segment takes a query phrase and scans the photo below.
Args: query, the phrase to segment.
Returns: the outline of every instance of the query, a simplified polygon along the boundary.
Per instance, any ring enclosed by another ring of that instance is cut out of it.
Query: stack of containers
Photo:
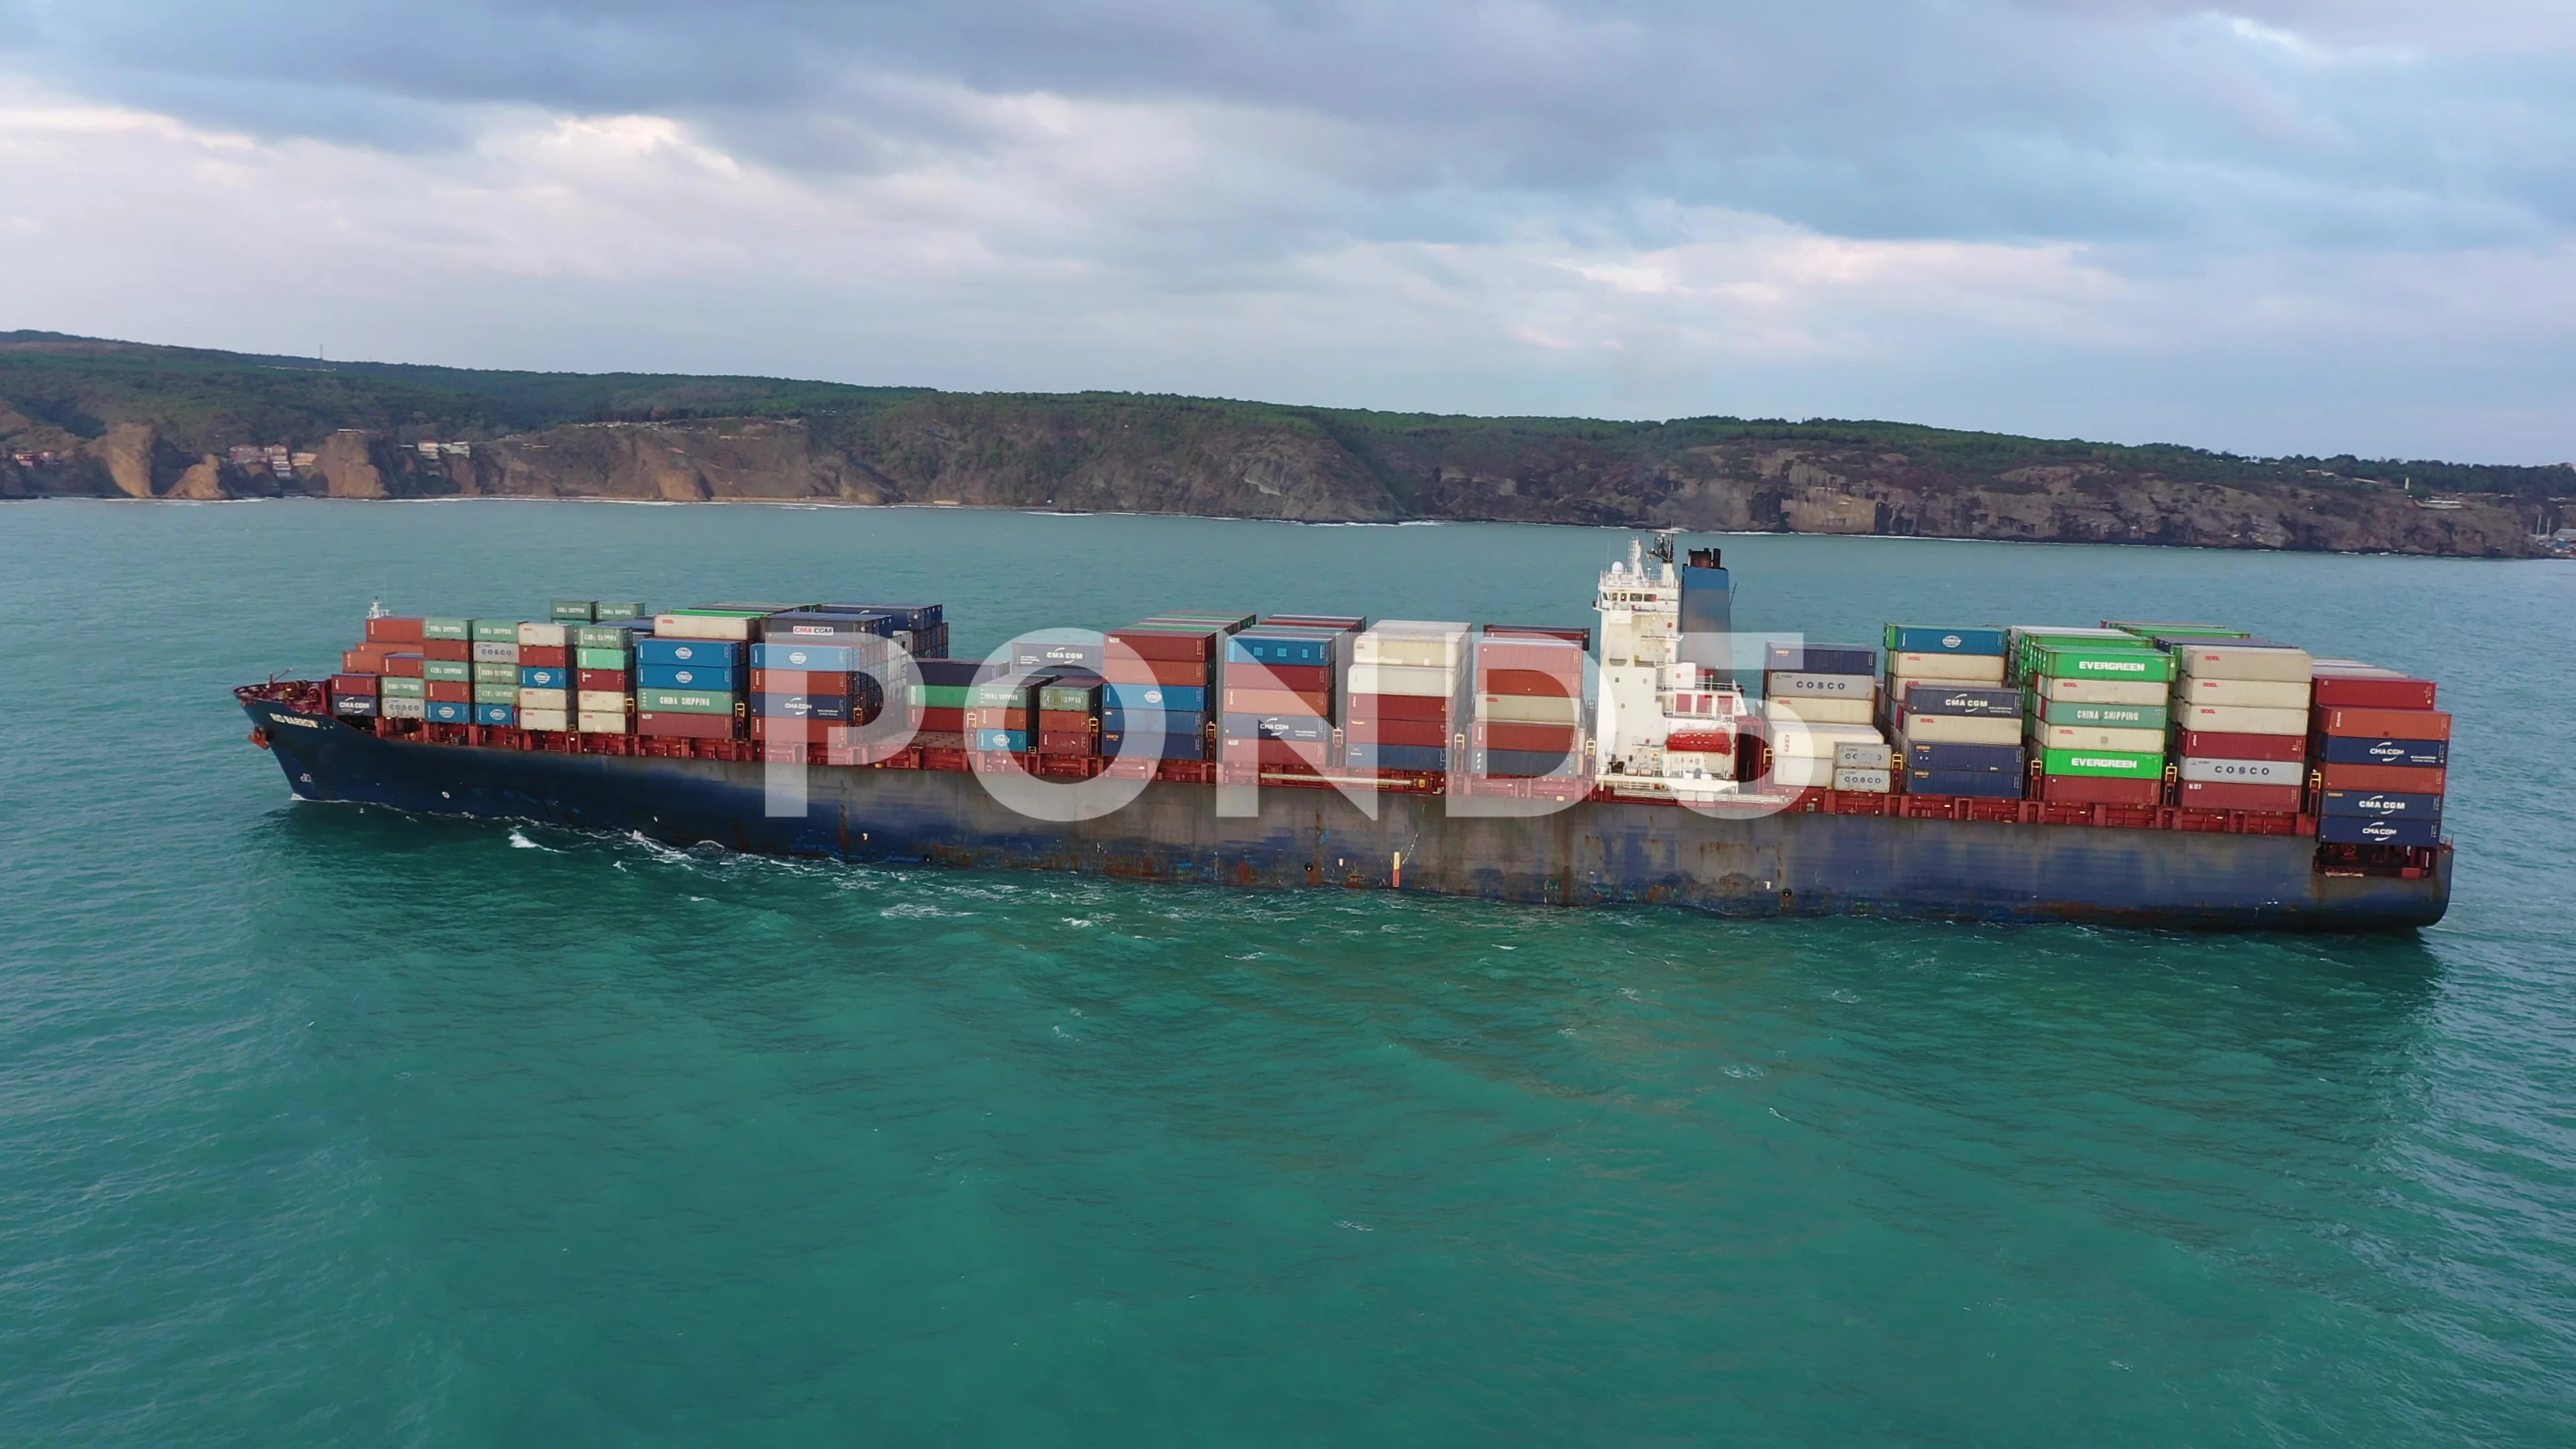
[[[747,715],[748,649],[765,614],[748,609],[702,608],[666,611],[654,617],[652,635],[636,643],[637,706],[636,733],[647,737],[739,738]]]
[[[910,744],[918,749],[961,752],[970,748],[972,686],[984,668],[979,661],[942,658],[916,658],[913,662],[919,681],[911,687]],[[832,749],[826,759],[833,764],[869,763],[852,750]],[[1018,743],[997,743],[993,748],[1014,753],[1027,752],[1025,724],[1021,725]]]
[[[1112,632],[1101,669],[1105,682],[1103,744],[1109,754],[1152,760],[1207,761],[1215,731],[1215,667],[1224,630],[1217,624],[1158,617]]]
[[[912,689],[916,728],[946,720],[943,711],[953,706],[964,709],[968,749],[979,754],[1027,756],[1035,750],[1037,729],[1036,691],[1040,682],[1024,677],[1017,679],[986,679],[977,668],[961,680],[945,672],[937,680],[925,669],[922,683]]]
[[[1892,788],[1892,752],[1876,723],[1879,659],[1872,646],[1800,643],[1771,645],[1766,652],[1764,722],[1771,757],[1770,782],[1791,789],[1824,788],[1883,794]]]
[[[1352,640],[1348,675],[1344,764],[1365,773],[1447,774],[1453,747],[1464,748],[1466,716],[1459,703],[1469,676],[1464,667],[1469,628],[1465,623],[1384,619]]]
[[[1102,757],[1102,701],[1105,684],[1089,669],[1065,669],[1036,681],[1034,752],[1039,773],[1086,778],[1098,772]]]
[[[881,675],[893,658],[892,618],[880,612],[826,610],[785,611],[765,616],[756,627],[760,638],[748,646],[751,737],[768,744],[816,746],[829,745],[833,728],[845,729],[875,720],[883,706]],[[962,746],[962,721],[948,721],[948,730]]]
[[[517,727],[520,683],[519,642],[520,621],[479,619],[472,621],[471,660],[473,703],[472,723],[494,727]]]
[[[473,638],[476,620],[461,617],[431,616],[422,620],[423,643],[424,718],[433,724],[471,724],[474,716]]]
[[[2215,638],[2197,633],[2159,635],[2156,643],[2170,651],[2178,666],[2172,685],[2172,727],[2177,765],[2176,803],[2187,808],[2296,814],[2304,802],[2314,661],[2304,650],[2243,638]]]
[[[1313,774],[1332,762],[1335,697],[1340,664],[1347,656],[1350,636],[1338,630],[1261,624],[1228,634],[1221,657],[1220,760],[1227,765]]]
[[[2148,807],[2163,803],[2166,772],[2166,735],[2141,712],[2164,705],[2175,670],[2175,660],[2150,642],[2119,630],[2024,630],[2012,642],[2014,663],[2025,686],[2025,731],[2040,774],[2035,798],[2054,803]]]
[[[576,684],[573,657],[575,631],[582,626],[570,613],[571,601],[556,600],[552,604],[553,621],[520,623],[517,630],[519,727],[548,732],[568,732],[574,729]],[[590,601],[580,601],[582,616],[592,611]]]
[[[821,612],[883,615],[886,619],[885,636],[916,658],[947,658],[949,653],[949,634],[944,618],[944,605],[937,603],[906,603],[878,604],[859,603],[855,604],[826,604],[812,607]]]
[[[1879,720],[1888,731],[1899,774],[1908,794],[2017,799],[2022,793],[2025,768],[2022,694],[2006,684],[2005,632],[1997,628],[1890,624],[1885,627],[1886,671]]]
[[[636,698],[635,646],[650,626],[640,619],[630,618],[622,621],[568,624],[572,637],[572,656],[576,729],[583,734],[633,734]]]
[[[1565,773],[1579,767],[1589,631],[1488,625],[1476,644],[1475,698],[1469,771],[1493,778],[1533,778]]]
[[[379,713],[383,718],[420,720],[426,718],[424,620],[416,617],[396,618],[371,618],[367,623],[367,646],[379,653]]]
[[[2431,847],[2439,844],[2452,716],[2436,709],[2437,691],[2434,682],[2350,661],[2318,661],[2315,674],[2312,749],[2318,784],[2319,839],[2330,844]]]

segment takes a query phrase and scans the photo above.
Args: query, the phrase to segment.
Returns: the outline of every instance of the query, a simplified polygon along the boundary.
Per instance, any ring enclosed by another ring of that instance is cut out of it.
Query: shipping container
[[[2043,724],[2164,731],[2171,724],[2171,709],[2165,705],[2121,705],[2076,701],[2050,701],[2033,698],[2036,716]]]
[[[733,693],[646,687],[640,687],[637,696],[639,711],[648,714],[718,714],[730,717],[736,712],[737,698]]]
[[[2163,785],[2160,779],[2118,778],[2094,774],[2053,773],[2040,778],[2038,798],[2047,802],[2117,805],[2139,807],[2161,804]]]
[[[1900,744],[1904,764],[1910,773],[1936,773],[2003,772],[2017,776],[2027,767],[2026,751],[2020,745],[1946,743],[1905,739]]]
[[[515,638],[510,641],[523,648],[530,647],[568,648],[571,644],[571,629],[564,624],[553,622],[523,622],[517,626]]]
[[[2022,796],[2022,778],[2019,771],[1947,770],[1909,771],[1905,781],[1905,793],[1917,795],[1940,795],[2016,799]]]
[[[1386,666],[1409,669],[1454,670],[1464,662],[1468,625],[1433,621],[1383,620],[1372,629],[1353,638],[1352,659],[1355,665]]]
[[[2304,761],[2277,759],[2242,759],[2183,756],[2178,761],[2179,777],[2186,782],[2237,783],[2296,787],[2305,785],[2308,767]]]
[[[436,639],[423,642],[422,651],[425,661],[452,662],[471,662],[474,658],[472,642],[467,641]]]
[[[1446,699],[1458,694],[1461,681],[1459,671],[1443,667],[1378,663],[1360,663],[1353,666],[1348,675],[1347,687],[1352,694],[1394,695]]]
[[[754,625],[759,615],[740,611],[700,610],[678,610],[655,615],[653,623],[654,638],[664,641],[683,640],[747,644],[754,636]]]
[[[1883,741],[1841,740],[1835,743],[1832,757],[1838,769],[1892,769],[1895,763],[1893,747]]]
[[[2165,760],[2162,752],[2135,752],[2081,749],[2048,749],[2040,753],[2043,774],[2049,776],[2068,775],[2095,778],[2162,780]]]
[[[735,721],[729,709],[723,713],[678,712],[648,710],[637,713],[634,720],[634,733],[645,736],[705,738],[731,738],[735,736]]]
[[[518,663],[523,666],[570,668],[572,651],[568,648],[537,645],[520,645]]]
[[[1391,772],[1446,773],[1449,756],[1447,749],[1389,744],[1353,744],[1346,746],[1346,762],[1350,768]]]
[[[1105,687],[1103,698],[1104,707],[1112,705],[1122,708],[1152,708],[1180,714],[1198,714],[1207,712],[1210,691],[1203,687],[1169,686],[1154,684],[1124,683],[1112,681]]]
[[[1941,626],[1889,623],[1884,626],[1882,645],[1891,655],[1906,653],[2001,657],[2006,651],[2005,634],[2000,628]]]
[[[1098,712],[1104,686],[1099,684],[1063,682],[1046,684],[1037,689],[1038,708],[1044,711],[1062,711],[1089,714]]]
[[[752,668],[835,672],[871,671],[886,667],[893,657],[883,645],[849,644],[817,644],[799,641],[787,643],[765,642],[754,645],[748,650]]]
[[[1099,643],[1019,641],[1012,645],[1012,661],[1015,668],[1026,670],[1053,667],[1075,668],[1097,673],[1105,661],[1105,646]]]
[[[418,699],[426,697],[425,680],[395,676],[383,676],[378,681],[380,695],[387,698],[409,698]]]
[[[745,660],[746,646],[738,642],[687,638],[665,638],[648,636],[635,640],[635,654],[637,665],[741,667]]]
[[[1036,728],[1044,733],[1083,732],[1097,732],[1102,723],[1098,715],[1091,711],[1080,709],[1042,709],[1038,710]]]
[[[372,674],[336,674],[328,682],[328,688],[334,694],[345,694],[374,696],[380,693],[379,677]]]
[[[556,599],[550,602],[550,618],[556,623],[591,624],[597,617],[597,600],[584,600]]]
[[[2436,819],[2391,819],[2333,814],[2318,819],[2318,838],[2322,843],[2430,847],[2440,845],[2440,822]]]
[[[1148,684],[1204,689],[1208,687],[1211,675],[1211,665],[1205,661],[1181,661],[1158,659],[1122,659],[1114,653],[1100,669],[1105,681],[1123,684]]]
[[[572,672],[564,668],[532,667],[523,663],[518,672],[518,683],[524,688],[550,689],[559,690],[571,687]]]
[[[2177,642],[2171,654],[2182,672],[2201,679],[2230,679],[2305,683],[2313,677],[2313,657],[2305,651],[2288,647],[2249,647],[2254,641],[2207,643]]]
[[[970,748],[986,752],[1027,753],[1030,747],[1028,732],[1024,730],[1008,730],[992,729],[973,732],[974,740]]]
[[[811,642],[856,645],[866,641],[890,641],[899,629],[892,615],[874,611],[786,611],[766,617],[758,629],[764,640],[771,643]]]
[[[2446,792],[2447,769],[2411,766],[2339,763],[2325,763],[2316,767],[2320,783],[2326,790],[2373,791],[2438,795]]]
[[[1563,751],[1528,751],[1489,749],[1480,752],[1479,767],[1484,774],[1498,778],[1535,778],[1571,772],[1579,762],[1571,753]]]
[[[1913,681],[1924,680],[1969,684],[2000,685],[2006,677],[2006,661],[2000,656],[1964,654],[1930,654],[1907,652],[1889,656],[1887,672],[1891,678]]]
[[[2079,678],[2037,678],[2032,681],[2032,690],[2043,700],[2054,702],[2078,701],[2111,704],[2166,706],[2170,703],[2169,682]]]
[[[1786,720],[1811,724],[1869,724],[1874,717],[1873,701],[1868,698],[1845,698],[1790,697],[1770,699],[1763,706],[1764,718],[1776,721]]]
[[[1221,730],[1224,737],[1230,739],[1267,739],[1317,742],[1329,740],[1334,731],[1330,722],[1315,717],[1296,714],[1229,713],[1221,716]]]
[[[2447,712],[2424,710],[2397,710],[2333,707],[2314,710],[2314,732],[2330,737],[2396,738],[2449,741],[2453,717]]]
[[[471,623],[471,640],[476,643],[488,643],[505,644],[515,647],[519,640],[519,622],[512,620],[492,620],[476,619]]]
[[[630,671],[594,669],[581,669],[574,673],[575,688],[587,691],[615,691],[621,693],[630,693],[634,685],[634,677]]]
[[[1336,670],[1331,666],[1249,663],[1235,660],[1226,667],[1225,682],[1230,687],[1273,689],[1304,693],[1314,692],[1329,693],[1334,686]]]
[[[2310,701],[2311,686],[2306,682],[2204,677],[2186,674],[2177,678],[2172,689],[2176,704],[2185,704],[2290,709],[2306,709]]]
[[[462,724],[473,723],[474,705],[470,701],[458,701],[430,699],[424,701],[423,717],[427,722]]]
[[[2325,790],[2320,793],[2319,814],[2332,815],[2440,820],[2445,798],[2439,794],[2412,794],[2382,791]]]
[[[629,696],[622,690],[603,690],[583,689],[575,693],[575,708],[582,713],[622,713],[628,709],[630,702]]]
[[[1301,634],[1284,631],[1253,630],[1228,637],[1225,658],[1228,663],[1281,664],[1317,666],[1334,665],[1336,653],[1335,636],[1323,633]]]
[[[622,621],[644,621],[649,619],[651,613],[641,601],[600,601],[595,606],[594,617],[601,622]]]
[[[2035,722],[2030,728],[2029,737],[2044,748],[2156,754],[2162,755],[2166,742],[2164,732],[2156,729],[2107,728],[2078,725],[2057,725]]]
[[[461,617],[432,616],[422,619],[422,641],[469,642],[474,639],[475,620]]]
[[[1844,698],[1866,700],[1875,699],[1878,682],[1871,676],[1847,674],[1825,674],[1782,671],[1767,671],[1764,676],[1764,694],[1770,698]]]
[[[2031,673],[2045,678],[2114,680],[2133,683],[2143,682],[2168,683],[2174,675],[2175,658],[2148,647],[2087,647],[2067,646],[2034,648],[2027,660]]]
[[[576,726],[581,733],[618,734],[632,732],[632,718],[623,708],[614,710],[592,711],[587,710],[576,713]]]
[[[2289,814],[2299,813],[2305,792],[2299,784],[2257,783],[2193,779],[2186,777],[2176,786],[2176,803],[2185,808]]]
[[[1874,676],[1878,673],[1878,653],[1873,647],[1845,644],[1791,643],[1769,645],[1766,650],[1765,673],[1780,672],[1807,674],[1836,674]]]
[[[1355,742],[1437,747],[1450,743],[1451,731],[1446,722],[1408,719],[1382,719],[1365,723],[1355,722],[1346,728],[1346,738]],[[1533,728],[1571,728],[1560,726],[1534,726]]]
[[[523,704],[518,710],[518,723],[520,728],[548,732],[564,732],[572,729],[572,715],[565,710],[531,708]]]
[[[611,649],[630,653],[639,635],[635,629],[624,625],[601,624],[577,628],[573,632],[574,647],[582,649]]]
[[[1837,764],[1833,773],[1831,789],[1860,793],[1889,793],[1893,788],[1893,774],[1889,769],[1860,767]]]
[[[477,663],[486,663],[516,665],[519,661],[519,646],[514,642],[498,642],[477,640],[470,647],[472,660]]]
[[[388,656],[382,673],[390,676],[417,679],[425,677],[425,657],[418,653],[395,653]]]
[[[562,688],[546,687],[521,687],[514,702],[522,711],[531,710],[569,711],[573,704],[571,691]]]
[[[1481,694],[1477,697],[1476,713],[1479,719],[1535,723],[1579,724],[1583,714],[1583,701],[1572,698],[1529,695],[1503,695]],[[1859,701],[1826,700],[1805,702],[1838,710],[1858,706],[1865,711],[1867,706]]]
[[[639,664],[636,674],[638,687],[648,689],[677,689],[734,693],[741,690],[745,682],[745,672],[737,669],[703,665],[687,666],[675,665]]]
[[[468,682],[431,680],[424,682],[424,698],[433,701],[472,704],[475,686]]]
[[[608,671],[625,672],[633,667],[634,656],[630,650],[599,648],[579,648],[573,652],[571,663],[577,668],[586,671]]]
[[[427,703],[423,698],[386,696],[379,700],[380,715],[385,718],[416,719],[425,719]]]
[[[355,717],[375,717],[379,714],[380,704],[378,697],[371,694],[343,693],[335,691],[329,696],[332,709],[336,715]]]
[[[1221,710],[1227,713],[1252,714],[1272,713],[1305,715],[1317,718],[1328,718],[1331,711],[1331,695],[1324,691],[1293,691],[1228,687],[1223,691]]]
[[[2105,620],[2101,626],[2152,640],[2165,637],[2193,640],[2236,639],[2248,637],[2244,631],[2221,625],[2208,624],[2113,621]]]
[[[1897,721],[1898,732],[1910,743],[1931,743],[2019,747],[2024,737],[2024,723],[2017,717],[1942,715],[1918,715],[1907,710]]]
[[[1483,748],[1522,752],[1565,751],[1579,747],[1581,734],[1580,726],[1565,724],[1540,724],[1505,721],[1480,721],[1473,726],[1472,743]]]
[[[2309,717],[2306,711],[2237,706],[2186,705],[2175,708],[2174,724],[2190,732],[2263,734],[2304,737],[2309,731]]]
[[[518,701],[519,690],[515,683],[478,683],[472,686],[474,702],[478,705],[507,705],[515,707]]]
[[[517,711],[514,705],[478,702],[473,708],[473,722],[482,726],[515,727],[517,723]]]
[[[2429,711],[2435,709],[2438,690],[2435,682],[2401,676],[2385,677],[2338,677],[2320,674],[2314,682],[2314,703],[2322,707],[2416,711]]]
[[[767,715],[755,713],[749,721],[749,737],[757,742],[826,745],[832,743],[833,730],[847,728],[847,723],[809,716]]]
[[[1453,711],[1453,700],[1447,696],[1365,693],[1354,690],[1349,697],[1351,719],[1355,721],[1363,719],[1403,719],[1441,722],[1449,719]]]
[[[365,622],[365,639],[372,644],[418,645],[424,638],[424,620],[419,617],[387,617],[368,618]]]
[[[2360,736],[2316,736],[2312,741],[2318,758],[2325,762],[2344,764],[2438,767],[2446,766],[2448,746],[2446,740],[2375,738]]]
[[[520,682],[520,667],[515,664],[493,663],[476,663],[470,667],[473,682],[479,685],[505,685],[516,687]]]
[[[1928,714],[2016,718],[2023,712],[2023,693],[2013,688],[1938,684],[1915,684],[1906,688],[1897,701],[1909,715]]]
[[[1214,659],[1216,640],[1221,636],[1214,630],[1183,629],[1179,627],[1153,628],[1135,626],[1125,629],[1108,631],[1107,638],[1113,646],[1122,646],[1139,660],[1183,665],[1194,664],[1204,666]],[[1114,647],[1107,651],[1113,661],[1118,650]]]
[[[2176,754],[2193,757],[2304,762],[2310,753],[2305,737],[2210,731],[2177,730],[2172,735]]]

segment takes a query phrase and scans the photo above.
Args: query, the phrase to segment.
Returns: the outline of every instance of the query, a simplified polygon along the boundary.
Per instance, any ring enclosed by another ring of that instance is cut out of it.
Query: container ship
[[[396,615],[377,608],[327,679],[275,679],[235,691],[298,799],[525,821],[757,852],[1275,888],[1409,891],[1561,905],[1664,904],[1731,916],[1825,915],[2232,930],[2399,931],[2438,922],[2448,904],[2453,849],[2441,831],[2451,723],[2433,682],[2210,623],[1887,624],[1874,645],[1749,638],[1733,631],[1731,580],[1718,552],[1641,539],[1599,575],[1593,624],[1564,626],[1172,611],[1114,630],[1027,633],[987,659],[952,659],[941,604],[738,601],[653,611],[638,603],[554,599],[545,620]]]

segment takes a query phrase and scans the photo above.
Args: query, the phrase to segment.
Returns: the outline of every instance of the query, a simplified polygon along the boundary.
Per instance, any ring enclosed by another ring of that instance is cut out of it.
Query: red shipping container
[[[1184,661],[1151,659],[1124,661],[1113,657],[1104,663],[1100,672],[1105,680],[1112,683],[1143,684],[1204,688],[1209,685],[1209,665],[1203,660]]]
[[[1367,622],[1365,616],[1344,616],[1313,614],[1275,614],[1263,617],[1261,622],[1268,626],[1326,629],[1341,632],[1356,632],[1366,628]]]
[[[1476,725],[1477,744],[1486,748],[1509,751],[1560,752],[1571,750],[1579,743],[1579,731],[1577,726],[1498,721],[1487,721]]]
[[[581,670],[576,672],[576,689],[583,691],[607,691],[630,692],[632,688],[632,676],[628,672],[611,670]]]
[[[423,619],[418,617],[384,617],[367,619],[365,637],[369,643],[416,644],[423,642]]]
[[[1355,721],[1348,727],[1345,737],[1349,743],[1429,747],[1445,747],[1450,743],[1449,730],[1443,721],[1388,719],[1364,723]]]
[[[1583,649],[1569,643],[1547,643],[1536,640],[1516,641],[1498,641],[1490,639],[1479,642],[1476,652],[1479,669],[1488,672],[1499,669],[1532,670],[1560,677],[1582,678],[1587,655]]]
[[[2303,761],[2309,757],[2308,741],[2305,737],[2224,732],[2180,732],[2180,748],[2174,752],[2179,757],[2249,760]]]
[[[2447,769],[2438,767],[2325,763],[2318,766],[2322,787],[2329,790],[2348,790],[2437,795],[2445,793]]]
[[[637,735],[649,736],[729,739],[734,737],[734,719],[728,715],[667,712],[639,712],[635,718]]]
[[[1373,694],[1352,694],[1350,698],[1350,713],[1355,720],[1363,718],[1381,720],[1402,719],[1446,723],[1450,716],[1452,701],[1445,697]]]
[[[452,662],[472,662],[472,642],[463,640],[432,639],[421,642],[421,652],[426,660]]]
[[[378,678],[372,674],[343,673],[334,675],[329,682],[330,692],[336,695],[350,695],[373,696],[379,693]]]
[[[425,681],[425,700],[469,704],[473,702],[474,687],[471,683],[459,681],[433,681]]]
[[[383,673],[387,651],[381,647],[361,646],[343,651],[341,666],[342,673]]]
[[[1224,692],[1223,712],[1228,713],[1293,715],[1316,718],[1326,717],[1329,713],[1329,694],[1322,692],[1297,692],[1251,688],[1243,689],[1228,687]]]
[[[2448,741],[2451,737],[2452,715],[2440,711],[2349,708],[2318,708],[2313,713],[2315,731],[2327,736]]]
[[[1037,750],[1040,754],[1087,756],[1097,753],[1098,737],[1086,730],[1073,731],[1041,731],[1038,737]]]
[[[2047,802],[2145,806],[2162,804],[2163,784],[2162,780],[2105,778],[2086,776],[2057,775],[2042,777],[2040,799]]]
[[[750,692],[769,694],[847,696],[856,692],[859,675],[845,671],[802,671],[755,668],[750,673]]]
[[[1041,710],[1038,714],[1038,729],[1043,733],[1096,733],[1097,721],[1095,717],[1083,711]]]
[[[1225,672],[1229,688],[1267,689],[1284,691],[1329,693],[1333,686],[1333,668],[1328,665],[1299,665],[1230,661]]]
[[[1488,668],[1482,671],[1480,682],[1481,693],[1529,697],[1580,698],[1582,681],[1579,673],[1569,677],[1534,670],[1511,668]]]
[[[2431,710],[2436,708],[2437,686],[2433,681],[2410,678],[2388,678],[2320,675],[2315,679],[2314,700],[2321,707],[2407,710]]]
[[[848,722],[795,718],[755,716],[751,718],[751,737],[758,742],[827,745],[831,743],[830,731],[836,728],[850,729]]]
[[[518,661],[522,666],[568,668],[572,664],[569,647],[536,645],[521,645],[518,652]]]
[[[1560,639],[1588,649],[1591,631],[1584,627],[1512,626],[1489,624],[1483,627],[1487,638],[1545,638]]]
[[[389,676],[407,678],[424,678],[424,656],[417,652],[388,654],[385,667],[381,672]]]
[[[1257,740],[1229,740],[1222,743],[1223,759],[1230,763],[1251,763],[1263,766],[1337,766],[1332,745],[1324,741],[1298,742],[1270,739]]]
[[[2179,782],[2178,804],[2184,808],[2282,813],[2296,813],[2302,804],[2303,792],[2300,786],[2187,780]]]
[[[1026,731],[1031,727],[1030,711],[1024,707],[980,706],[967,709],[965,727],[969,731],[991,729]]]
[[[916,707],[911,713],[911,721],[916,731],[931,731],[961,733],[968,728],[966,717],[969,711],[956,707]]]
[[[967,736],[963,731],[920,731],[914,736],[912,747],[928,751],[948,750],[962,752],[966,749]],[[962,762],[957,768],[963,768]]]
[[[1214,653],[1215,632],[1200,633],[1156,630],[1112,630],[1105,637],[1116,644],[1122,644],[1139,659],[1183,662],[1211,660]],[[1116,652],[1113,648],[1109,653],[1114,662]]]

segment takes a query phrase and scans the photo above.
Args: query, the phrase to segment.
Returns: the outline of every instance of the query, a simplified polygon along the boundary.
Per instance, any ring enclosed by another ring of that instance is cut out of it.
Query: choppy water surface
[[[1512,527],[1333,529],[1178,520],[498,503],[458,505],[7,506],[0,524],[0,1442],[130,1444],[1572,1442],[2123,1444],[2566,1443],[2576,1439],[2576,1092],[2566,699],[2576,567],[1848,540],[1725,539],[1748,626],[1867,638],[1883,618],[2010,622],[2211,615],[2439,676],[2461,721],[2453,821],[2462,845],[2454,915],[2421,938],[2301,940],[1563,912],[1334,892],[1287,895],[737,859],[529,828],[294,805],[223,691],[240,680],[325,667],[372,594],[409,609],[524,614],[551,596],[913,595],[946,599],[965,649],[1041,624],[1109,625],[1165,605],[1583,623],[1593,573],[1624,535]]]

